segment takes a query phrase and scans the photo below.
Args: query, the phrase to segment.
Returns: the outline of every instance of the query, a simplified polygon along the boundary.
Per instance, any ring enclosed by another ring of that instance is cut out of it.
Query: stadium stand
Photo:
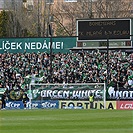
[[[53,57],[52,62],[53,73],[51,76],[50,67],[50,55],[47,53],[18,53],[14,54],[12,53],[8,53],[0,54],[0,88],[7,88],[8,90],[18,88],[27,89],[28,84],[31,83],[86,83],[100,83],[105,81],[107,77],[107,55],[105,52],[101,52],[97,50],[96,51],[88,52],[89,51],[72,52],[64,54],[62,53],[54,53],[52,57]],[[129,87],[132,88],[133,86],[133,53],[128,53],[130,54],[120,51],[109,51],[109,69],[108,67],[109,72],[108,79],[109,79],[109,83],[116,88],[125,86],[123,87],[127,88]]]

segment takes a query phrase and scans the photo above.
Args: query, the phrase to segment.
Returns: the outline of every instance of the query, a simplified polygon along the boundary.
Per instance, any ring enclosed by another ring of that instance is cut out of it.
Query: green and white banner
[[[38,84],[36,85],[31,85],[30,89],[31,87],[32,98],[30,99],[35,100],[88,100],[88,99],[91,93],[92,95],[93,93],[94,98],[98,100],[103,100],[104,98],[104,85],[100,85],[96,86],[94,83],[94,85],[82,84],[46,84],[44,85]]]
[[[48,52],[50,51],[50,47],[52,43],[52,52],[56,53],[57,52],[65,53],[69,51],[69,49],[75,47],[76,45],[76,38],[74,37],[63,37],[57,38],[53,37],[55,38],[8,38],[0,39],[0,53],[6,53],[4,52],[15,53],[21,53],[26,52],[30,53],[34,52],[38,53],[36,52]]]

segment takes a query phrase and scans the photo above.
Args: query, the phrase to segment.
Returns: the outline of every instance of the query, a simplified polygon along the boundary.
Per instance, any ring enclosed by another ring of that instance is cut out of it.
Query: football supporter
[[[15,54],[11,53],[7,53],[1,54],[0,59],[0,70],[1,68],[0,75],[0,86],[1,88],[8,87],[8,89],[13,89],[16,85],[23,89],[24,89],[24,87],[30,83],[85,83],[100,83],[106,81],[107,77],[108,76],[109,83],[117,88],[122,87],[128,88],[133,86],[133,82],[129,81],[133,75],[133,54],[129,54],[119,51],[109,51],[109,59],[108,64],[109,62],[109,69],[108,67],[109,72],[107,76],[107,55],[105,52],[95,51],[90,52],[86,51],[81,51],[79,52],[72,52],[64,54],[62,53],[56,53],[52,55],[52,75],[51,72],[50,59],[50,55],[47,53],[17,53]]]

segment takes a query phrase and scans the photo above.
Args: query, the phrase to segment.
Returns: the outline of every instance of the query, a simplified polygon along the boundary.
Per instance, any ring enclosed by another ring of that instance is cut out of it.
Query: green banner
[[[39,85],[31,85],[32,100],[54,100],[52,99],[57,100],[87,100],[91,93],[94,95],[95,100],[103,100],[104,98],[104,85],[97,85],[93,84],[95,85],[79,84],[51,84],[53,85],[47,84],[43,85],[39,84],[41,85],[37,84]],[[27,93],[28,95],[30,94],[28,93]]]
[[[52,45],[52,52],[56,53],[59,52],[64,53],[69,52],[69,49],[75,47],[76,45],[76,37],[54,37],[52,38],[8,38],[0,39],[0,53],[6,53],[4,52],[15,53],[21,53],[26,52],[30,53],[35,52],[35,53],[40,52],[48,52],[49,54],[50,50],[51,43]]]

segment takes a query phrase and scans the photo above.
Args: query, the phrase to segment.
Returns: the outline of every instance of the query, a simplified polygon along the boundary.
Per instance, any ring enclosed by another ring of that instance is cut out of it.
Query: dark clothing
[[[22,99],[23,103],[25,103],[26,102],[28,98],[27,99],[27,94],[24,93]]]
[[[27,100],[27,96],[24,92],[22,99],[23,97],[22,101],[25,109],[26,107]]]
[[[90,109],[93,109],[93,102],[90,102]]]
[[[6,95],[5,92],[2,96],[2,109],[6,107]]]

